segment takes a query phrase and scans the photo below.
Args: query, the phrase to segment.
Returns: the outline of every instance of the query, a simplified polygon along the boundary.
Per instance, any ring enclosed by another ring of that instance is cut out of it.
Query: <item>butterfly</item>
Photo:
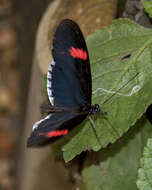
[[[48,115],[44,118],[34,124],[32,131],[27,141],[27,147],[40,146],[45,145],[51,143],[64,136],[68,134],[70,130],[82,122],[88,115],[93,114],[100,112],[100,108],[98,104],[91,105],[92,90],[92,84],[90,64],[89,56],[85,40],[81,31],[78,25],[73,21],[69,19],[64,19],[59,24],[54,35],[52,51],[53,59],[48,69],[47,76],[47,90],[48,96],[50,103],[47,107],[47,111]]]

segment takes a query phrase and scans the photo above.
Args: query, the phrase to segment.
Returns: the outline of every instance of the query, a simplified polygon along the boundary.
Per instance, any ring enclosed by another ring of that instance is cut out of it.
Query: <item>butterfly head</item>
[[[91,106],[89,114],[90,113],[91,114],[95,114],[100,112],[100,106],[98,104],[94,104],[96,105]]]

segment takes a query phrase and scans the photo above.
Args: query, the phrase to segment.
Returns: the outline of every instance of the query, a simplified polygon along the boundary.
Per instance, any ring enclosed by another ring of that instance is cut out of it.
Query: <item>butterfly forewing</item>
[[[79,105],[83,105],[87,104],[91,105],[91,97],[92,89],[90,66],[88,53],[85,41],[81,31],[80,30],[78,25],[72,21],[68,19],[61,21],[58,27],[54,36],[52,52],[54,61],[51,67],[52,72],[50,72],[52,79],[52,97],[54,97],[54,106],[74,107]]]

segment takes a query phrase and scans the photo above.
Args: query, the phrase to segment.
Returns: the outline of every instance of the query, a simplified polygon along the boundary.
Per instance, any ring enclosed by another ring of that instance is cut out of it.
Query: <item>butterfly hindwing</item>
[[[52,104],[56,106],[72,107],[76,107],[87,104],[91,106],[91,99],[92,87],[90,66],[88,53],[85,41],[82,33],[79,27],[76,23],[68,19],[64,19],[59,25],[55,33],[53,41],[53,45],[52,49],[53,59],[54,59],[49,68],[47,78],[47,83],[48,82],[47,86],[49,98]]]
[[[52,113],[54,114],[49,114],[48,116],[41,120],[35,123],[33,127],[33,130],[29,138],[28,137],[27,146],[30,147],[37,146],[41,146],[46,144],[51,143],[55,141],[61,137],[67,135],[72,128],[80,123],[85,119],[86,115],[84,114],[81,115],[77,113],[78,114],[68,113],[57,113],[59,114]]]

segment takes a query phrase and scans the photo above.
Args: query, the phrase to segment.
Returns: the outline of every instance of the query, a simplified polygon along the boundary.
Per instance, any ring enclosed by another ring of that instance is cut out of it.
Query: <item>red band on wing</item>
[[[57,130],[49,132],[45,134],[47,138],[59,136],[66,135],[68,134],[68,129],[64,129],[66,130]]]
[[[79,58],[85,60],[87,59],[87,54],[84,50],[83,52],[83,49],[79,49],[72,47],[70,50],[70,52],[71,56],[75,58]]]

